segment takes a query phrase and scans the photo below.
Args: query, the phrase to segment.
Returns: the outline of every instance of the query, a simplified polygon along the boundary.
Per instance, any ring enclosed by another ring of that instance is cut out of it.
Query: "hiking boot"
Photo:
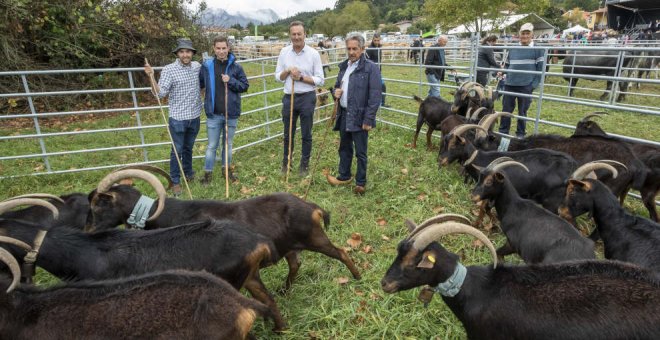
[[[355,193],[359,195],[363,195],[364,194],[366,190],[364,186],[358,185],[356,187],[355,185],[354,191],[353,189],[354,193]]]
[[[205,171],[204,176],[200,181],[201,185],[205,187],[209,185],[212,181],[212,172],[210,171]]]
[[[337,177],[333,176],[329,175],[326,175],[326,180],[327,178],[328,183],[334,186],[350,184],[352,181],[352,177],[345,180],[338,179]]]
[[[174,197],[179,197],[182,193],[182,189],[180,184],[174,184],[172,188],[172,190]]]

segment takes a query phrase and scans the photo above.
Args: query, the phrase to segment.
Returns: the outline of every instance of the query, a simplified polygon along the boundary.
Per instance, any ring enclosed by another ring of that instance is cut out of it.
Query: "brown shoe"
[[[357,185],[354,189],[354,193],[361,195],[365,193],[366,190],[364,186]]]
[[[172,188],[173,194],[175,197],[179,197],[182,193],[182,189],[180,184],[174,184]]]
[[[352,180],[352,177],[346,180],[340,180],[334,176],[327,174],[326,177],[328,183],[334,186],[350,184]]]

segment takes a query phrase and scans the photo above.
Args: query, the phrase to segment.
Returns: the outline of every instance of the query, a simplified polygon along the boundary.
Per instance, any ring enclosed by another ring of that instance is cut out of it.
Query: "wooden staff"
[[[226,198],[230,197],[229,196],[229,165],[228,161],[229,157],[228,144],[229,143],[228,136],[228,83],[223,81],[224,82],[225,98],[225,178]]]
[[[312,165],[311,172],[312,176],[308,184],[303,197],[303,200],[305,200],[308,194],[310,188],[313,182],[316,164],[318,164],[320,159],[320,155],[324,147],[327,137],[329,129],[332,129],[334,121],[335,121],[338,109],[339,103],[339,99],[335,97],[333,110],[332,115],[328,122],[328,129],[326,129],[323,135],[320,146],[317,151],[317,155],[315,161]]]
[[[292,77],[292,83],[290,99],[290,113],[289,126],[289,130],[288,150],[287,169],[285,179],[285,183],[288,184],[288,180],[290,171],[292,154],[292,138],[293,140],[292,132],[293,114],[295,93],[294,88],[295,82]]]
[[[189,185],[184,172],[181,160],[179,156],[174,142],[170,131],[169,127],[165,130],[167,130],[175,155],[180,172],[184,176],[181,176],[182,178],[190,199],[192,200],[193,198]],[[152,89],[152,93],[156,97],[161,114],[162,117],[166,126],[168,126],[168,121],[165,116],[161,101],[158,95],[158,90],[153,73],[152,74],[148,74],[150,81]],[[150,66],[146,57],[145,58],[145,66]]]

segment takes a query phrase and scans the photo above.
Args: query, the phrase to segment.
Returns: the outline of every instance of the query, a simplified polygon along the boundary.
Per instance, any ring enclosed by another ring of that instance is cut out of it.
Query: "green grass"
[[[304,252],[298,278],[288,295],[277,295],[276,300],[290,328],[280,339],[461,339],[466,337],[461,324],[437,296],[426,310],[416,299],[417,289],[388,296],[380,288],[380,280],[395,256],[397,244],[406,234],[403,222],[406,217],[418,222],[440,212],[449,212],[472,216],[474,207],[468,198],[472,185],[464,185],[455,165],[438,171],[435,152],[426,151],[423,137],[417,150],[405,146],[412,140],[412,131],[380,123],[370,136],[367,194],[360,198],[352,193],[352,187],[330,187],[321,174],[322,168],[336,172],[338,136],[323,124],[314,127],[313,171],[308,198],[331,213],[331,225],[326,229],[330,238],[339,247],[349,247],[346,242],[353,233],[361,233],[363,241],[359,248],[350,250],[350,255],[364,274],[362,280],[354,281],[345,266],[338,261],[314,253]],[[229,200],[237,200],[282,190],[303,196],[310,180],[300,178],[293,171],[287,186],[279,172],[281,156],[281,138],[277,138],[239,151],[233,156],[240,183],[231,186]],[[67,193],[91,191],[107,171],[91,171],[79,173],[42,176],[24,176],[0,180],[0,199],[31,192]],[[658,118],[610,110],[610,115],[598,121],[607,131],[659,141]],[[126,145],[140,141],[136,132],[109,132],[104,134],[58,137],[45,140],[49,151],[76,150],[115,144]],[[142,149],[51,157],[51,165],[55,170],[142,161]],[[449,236],[441,242],[450,250],[459,254],[466,265],[491,263],[487,249],[475,247],[468,236]],[[126,113],[71,123],[65,126],[44,128],[44,131],[55,131],[130,126],[135,120],[134,115]],[[572,125],[592,108],[547,102],[543,104],[542,118]],[[0,175],[5,176],[44,171],[41,158],[0,161]],[[205,189],[196,182],[190,184],[194,198],[224,199],[224,182],[217,171],[214,183]],[[3,155],[38,153],[40,149],[35,139],[0,142]],[[276,266],[263,270],[262,276],[267,286],[274,291],[282,285],[288,269],[283,261]],[[420,72],[416,68],[385,67],[386,78],[417,80]],[[388,92],[407,96],[426,92],[428,87],[388,82]],[[417,118],[381,110],[380,118],[413,128]],[[269,133],[263,128],[236,135],[235,146],[241,146]],[[417,104],[414,100],[390,97],[386,101],[396,109],[417,112]],[[243,116],[239,123],[239,130],[264,122],[265,113],[260,112]],[[163,128],[144,130],[147,143],[166,141],[166,133]],[[258,321],[253,331],[258,338],[274,338],[270,325]],[[271,136],[282,131],[279,109],[275,108],[268,113],[275,122],[269,126]],[[167,159],[169,152],[167,145],[149,148],[149,159]],[[264,105],[263,95],[244,100],[243,110],[248,111]],[[162,124],[159,112],[141,114],[143,125]],[[646,98],[629,97],[628,104],[659,106],[660,101]],[[645,216],[649,216],[637,200],[627,199],[626,208]],[[32,127],[10,129],[0,128],[1,135],[34,133]],[[58,281],[41,270],[36,282],[45,285]],[[267,95],[268,106],[281,102],[280,91]],[[252,80],[249,94],[262,91],[262,80]],[[488,235],[498,247],[505,239],[498,231]],[[261,66],[245,64],[249,76],[261,73]],[[569,130],[542,126],[540,131],[570,134]],[[578,91],[578,95],[595,100],[601,92]],[[195,156],[203,155],[206,142],[195,146]],[[204,160],[196,159],[193,167],[200,173]],[[268,89],[277,85],[271,75],[265,82]],[[659,88],[647,85],[643,90],[659,94]],[[585,86],[604,87],[604,82],[586,82]],[[548,83],[565,84],[562,79],[549,79]],[[140,189],[153,194],[144,184],[138,183]],[[337,279],[350,278],[347,284],[339,284]],[[442,89],[443,97],[449,98],[448,89]],[[328,116],[331,110],[325,109],[319,114]],[[201,127],[200,138],[205,138],[205,128]],[[509,261],[519,263],[519,258],[512,256]],[[580,226],[587,227],[588,223],[583,219]],[[533,103],[530,115],[537,110]],[[549,92],[562,90],[547,88]]]

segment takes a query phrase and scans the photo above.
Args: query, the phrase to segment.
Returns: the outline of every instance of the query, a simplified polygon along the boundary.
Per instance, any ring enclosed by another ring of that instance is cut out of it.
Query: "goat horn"
[[[479,112],[480,113],[485,110],[486,110],[486,107],[481,107],[476,110],[475,111],[469,119],[472,121],[477,121],[475,120],[478,119]],[[468,117],[467,113],[466,116],[467,117]]]
[[[461,136],[467,131],[471,129],[478,129],[483,130],[483,128],[478,125],[474,124],[461,124],[453,129],[450,133],[456,136]]]
[[[490,130],[490,129],[492,125],[499,117],[506,116],[513,117],[514,115],[510,113],[506,112],[496,112],[493,114],[485,115],[478,124],[483,127],[486,131]],[[482,135],[476,137],[486,137]]]
[[[595,170],[600,169],[604,169],[609,170],[612,174],[613,178],[616,178],[618,175],[618,171],[612,166],[601,161],[593,161],[595,162],[590,162],[583,165],[576,169],[571,176],[571,179],[582,180],[590,173]]]
[[[18,198],[16,199],[11,199],[0,203],[0,214],[10,210],[16,207],[24,205],[35,205],[44,207],[51,210],[54,219],[59,219],[59,212],[57,208],[51,203],[42,199],[32,198]]]
[[[529,169],[522,163],[515,161],[506,161],[498,164],[493,167],[491,171],[496,172],[509,166],[518,166],[524,169],[529,173]]]
[[[627,166],[622,163],[617,161],[604,159],[605,160],[599,160],[599,162],[600,162],[612,165],[616,165],[620,166],[626,170],[626,171],[628,170]]]
[[[414,238],[416,234],[420,232],[424,229],[430,226],[430,225],[443,223],[451,221],[468,224],[471,224],[471,221],[467,217],[457,214],[453,214],[447,213],[445,214],[441,214],[428,219],[416,226],[416,228],[412,231],[408,237],[410,239]]]
[[[604,114],[609,114],[606,112],[600,111],[596,111],[598,112],[595,112],[588,114],[579,121],[583,123],[587,121],[592,117],[599,117],[599,118]]]
[[[467,234],[476,238],[486,245],[490,251],[494,261],[493,265],[495,269],[497,265],[497,256],[496,251],[492,243],[484,233],[468,225],[451,221],[453,222],[447,222],[440,224],[434,224],[424,229],[424,231],[420,232],[414,240],[413,245],[414,248],[421,251],[427,247],[432,242],[445,235],[457,233]]]
[[[32,247],[26,243],[20,240],[13,238],[5,236],[0,236],[0,242],[14,245],[28,252],[32,250]]]
[[[156,210],[152,216],[146,221],[151,221],[158,217],[162,213],[167,194],[165,189],[161,182],[152,174],[143,170],[133,169],[128,169],[126,170],[116,171],[109,174],[101,180],[97,187],[97,192],[105,192],[115,183],[122,179],[129,178],[139,178],[144,180],[150,184],[156,191],[158,195],[158,205]]]
[[[11,272],[13,277],[12,282],[6,291],[6,293],[11,293],[19,283],[21,272],[17,261],[5,248],[0,248],[0,261],[4,262],[9,268]]]
[[[144,164],[138,164],[134,165],[131,165],[120,168],[112,172],[122,171],[121,170],[135,169],[147,171],[155,174],[159,174],[165,178],[168,182],[168,187],[165,189],[168,190],[172,188],[173,184],[172,180],[168,172],[158,167],[152,165]]]
[[[496,165],[506,161],[513,161],[515,160],[510,157],[506,157],[500,157],[492,161],[486,166],[486,170],[492,170],[492,168]]]
[[[44,193],[31,193],[33,194],[28,194],[16,196],[5,200],[3,202],[16,199],[25,198],[34,198],[51,199],[55,200],[61,203],[64,203],[64,200],[60,197],[55,195]]]
[[[469,107],[466,113],[465,117],[469,119],[471,116],[472,107]]]

